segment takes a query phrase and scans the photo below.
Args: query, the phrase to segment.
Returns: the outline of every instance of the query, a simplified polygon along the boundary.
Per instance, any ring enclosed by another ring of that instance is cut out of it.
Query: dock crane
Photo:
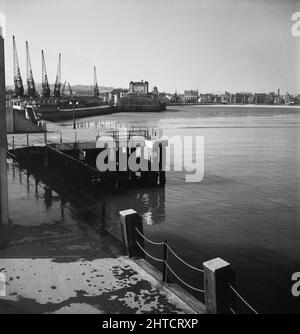
[[[99,90],[97,80],[96,66],[94,66],[94,97],[99,97]]]
[[[26,40],[26,64],[27,82],[27,95],[30,97],[36,97],[36,93],[35,84],[33,77],[31,62],[29,50],[28,43]]]
[[[62,88],[61,93],[62,96],[66,95],[65,94],[65,90],[67,82],[67,81],[65,81]],[[73,95],[71,87],[69,83],[69,81],[68,83],[69,95],[71,96]]]
[[[15,94],[18,97],[23,97],[24,95],[24,88],[22,79],[18,60],[16,44],[15,40],[15,36],[13,36],[13,55],[14,59],[13,60],[14,76]]]
[[[50,90],[47,73],[45,60],[44,56],[44,52],[43,50],[41,51],[42,55],[42,96],[45,98],[49,98],[50,96]]]
[[[59,57],[57,71],[56,79],[54,87],[54,96],[56,97],[60,97],[61,95],[61,55],[59,52]]]
[[[61,91],[61,95],[64,96],[65,88],[66,84],[66,80],[65,80]]]
[[[73,94],[71,87],[68,81],[68,86],[70,94],[71,97]]]

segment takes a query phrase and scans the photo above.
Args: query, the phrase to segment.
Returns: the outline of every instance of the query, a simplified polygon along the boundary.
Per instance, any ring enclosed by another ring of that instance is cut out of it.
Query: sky
[[[4,13],[6,21],[5,43],[6,49],[6,85],[13,84],[13,67],[12,34],[16,37],[17,49],[23,82],[26,82],[26,65],[25,42],[28,41],[29,45],[34,78],[36,82],[41,82],[41,48],[45,53],[48,77],[52,84],[55,80],[58,57],[58,52],[62,53],[62,81],[67,80],[72,84],[93,84],[93,65],[97,67],[98,85],[127,88],[130,81],[148,80],[150,88],[157,86],[159,91],[174,92],[181,92],[185,89],[197,89],[201,92],[276,91],[296,93],[300,92],[300,37],[292,36],[291,29],[293,24],[291,17],[294,12],[300,12],[300,0],[129,0],[0,0],[0,12]]]

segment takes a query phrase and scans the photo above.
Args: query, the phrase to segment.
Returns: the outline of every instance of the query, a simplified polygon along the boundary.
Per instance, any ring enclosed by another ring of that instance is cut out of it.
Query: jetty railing
[[[140,128],[138,129],[134,129],[121,131],[119,130],[110,130],[105,133],[109,135],[110,135],[117,141],[121,141],[128,140],[133,137],[137,136],[141,136],[147,139],[151,138],[151,136],[148,129],[144,129]]]
[[[162,282],[167,285],[170,281],[169,276],[170,273],[180,282],[182,286],[196,293],[204,294],[206,311],[207,313],[238,314],[237,301],[246,309],[252,313],[259,314],[240,294],[235,286],[235,275],[229,263],[220,258],[216,258],[203,263],[203,269],[194,266],[182,259],[168,244],[167,240],[159,242],[151,240],[144,235],[143,230],[143,224],[141,218],[136,211],[131,209],[120,211],[120,215],[121,229],[124,248],[127,255],[132,258],[143,258],[147,257],[156,262],[162,264]],[[200,274],[204,282],[203,286],[197,287],[183,279],[180,275],[171,265],[169,259],[170,253],[183,265]],[[162,257],[155,256],[145,249],[145,243],[155,246],[162,247]]]
[[[178,256],[176,252],[169,246],[167,240],[163,242],[154,242],[145,237],[143,233],[135,227],[137,233],[139,234],[141,238],[142,238],[147,242],[153,245],[159,246],[163,246],[163,258],[159,259],[150,254],[140,245],[138,241],[136,241],[137,244],[142,251],[146,255],[153,260],[159,262],[163,264],[163,277],[162,279],[164,283],[168,283],[168,273],[170,272],[185,286],[191,289],[191,290],[199,292],[204,293],[204,288],[201,289],[193,286],[180,277],[171,266],[168,260],[169,256],[169,252],[171,252],[181,263],[190,268],[198,272],[204,273],[202,272],[205,272],[201,269],[193,266],[188,263]]]
[[[9,135],[7,137],[7,146],[8,150],[13,150],[19,148],[34,146],[46,146],[52,144],[70,144],[83,142],[90,141],[96,141],[98,135],[88,135],[85,133],[80,136],[80,132],[75,131],[73,132],[65,133],[61,132],[41,133],[32,133]]]
[[[250,310],[255,314],[260,314],[245,300],[237,290],[237,289],[230,284],[229,287],[230,289],[237,298]],[[237,314],[237,311],[232,307],[230,307],[230,312],[233,314]]]
[[[7,137],[7,146],[8,150],[33,146],[45,146],[51,144],[69,144],[85,142],[90,141],[96,141],[99,136],[100,136],[100,132],[95,132],[75,131],[67,129],[66,131],[56,131],[37,133],[31,133],[9,134]],[[108,130],[104,133],[101,133],[103,135],[109,135],[113,137],[117,142],[126,141],[130,139],[135,136],[141,136],[147,139],[151,138],[153,136],[148,129],[139,128],[126,131],[112,130]]]

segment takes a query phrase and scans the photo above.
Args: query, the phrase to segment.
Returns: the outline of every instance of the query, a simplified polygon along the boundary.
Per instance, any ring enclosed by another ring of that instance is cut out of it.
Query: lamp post
[[[2,28],[0,25],[0,224],[8,224],[9,219],[8,216],[8,194],[7,171],[7,152],[6,154],[7,146],[7,140],[6,117],[6,113],[5,90],[5,75],[4,40],[2,34]]]
[[[75,109],[75,105],[79,105],[79,102],[77,101],[74,100],[76,99],[72,99],[69,103],[71,105],[73,105],[73,129],[76,129],[76,124]]]

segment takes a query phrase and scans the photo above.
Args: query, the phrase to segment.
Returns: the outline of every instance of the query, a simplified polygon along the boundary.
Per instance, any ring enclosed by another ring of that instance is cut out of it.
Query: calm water
[[[293,272],[300,271],[300,219],[299,215],[300,187],[300,110],[293,108],[285,109],[271,108],[194,107],[174,107],[165,113],[157,114],[121,114],[91,119],[89,121],[105,120],[122,122],[137,126],[162,127],[164,135],[204,136],[205,144],[205,175],[202,183],[185,183],[183,172],[168,172],[165,191],[144,189],[144,193],[131,191],[125,196],[114,196],[112,202],[115,209],[136,208],[144,217],[147,235],[156,240],[168,239],[169,244],[185,258],[195,265],[200,265],[203,261],[216,257],[221,257],[231,263],[236,272],[237,286],[244,296],[261,312],[300,312],[300,299],[291,296],[291,276]],[[202,284],[201,278],[197,281],[194,273],[190,273],[184,268],[185,274],[196,284]],[[139,198],[142,196],[143,207]]]
[[[218,257],[230,262],[236,273],[237,287],[247,300],[260,312],[300,312],[300,298],[293,297],[291,293],[291,276],[293,272],[300,271],[300,223],[299,215],[300,179],[300,109],[292,108],[250,108],[228,107],[174,107],[163,113],[123,113],[92,118],[88,119],[91,132],[98,122],[124,123],[135,126],[161,128],[165,136],[204,136],[205,144],[205,173],[203,181],[199,183],[186,183],[183,172],[168,172],[165,189],[157,187],[124,190],[104,197],[110,218],[108,226],[114,234],[119,234],[118,210],[131,208],[136,209],[144,218],[145,233],[149,238],[159,241],[168,239],[169,245],[186,260],[196,266],[201,266],[204,261]],[[179,265],[175,259],[171,259],[172,265],[184,279],[199,287],[203,284],[202,277]],[[147,248],[156,255],[161,255],[161,249]]]

